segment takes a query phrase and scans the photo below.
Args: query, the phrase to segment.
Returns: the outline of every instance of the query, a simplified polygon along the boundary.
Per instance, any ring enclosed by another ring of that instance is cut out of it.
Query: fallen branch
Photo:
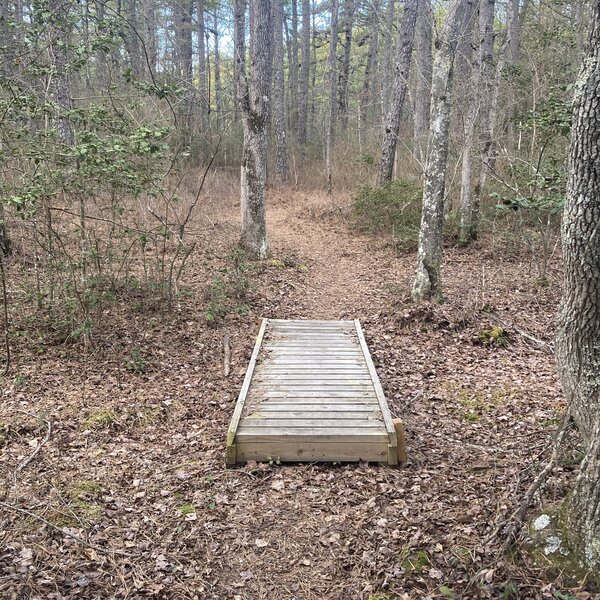
[[[533,342],[551,354],[554,354],[554,350],[552,344],[539,339],[533,336],[527,332],[523,330],[514,324],[511,324],[498,317],[498,321],[505,327],[513,330],[517,333],[522,337],[528,340]]]
[[[8,510],[19,513],[24,514],[37,520],[68,537],[70,537],[92,549],[105,554],[117,554],[123,556],[132,556],[131,554],[120,550],[110,550],[93,544],[79,537],[65,528],[62,528],[52,523],[43,517],[26,509],[20,508],[0,500],[0,506]]]
[[[17,466],[15,470],[15,480],[17,474],[25,468],[39,453],[44,445],[48,442],[51,436],[52,432],[52,426],[51,422],[38,415],[33,414],[25,411],[18,411],[23,413],[34,418],[42,420],[46,425],[46,434],[44,438],[36,447],[32,453],[20,462]]]
[[[224,357],[224,377],[228,377],[230,373],[231,352],[230,345],[230,339],[228,334],[225,334],[223,339]]]
[[[506,552],[514,545],[521,530],[529,507],[536,493],[549,476],[557,462],[560,449],[571,422],[570,412],[567,412],[560,430],[559,430],[554,442],[552,452],[549,460],[544,467],[536,477],[525,493],[518,508],[512,514],[504,528],[504,538],[503,551]],[[500,532],[501,526],[498,527],[485,541],[490,541]]]

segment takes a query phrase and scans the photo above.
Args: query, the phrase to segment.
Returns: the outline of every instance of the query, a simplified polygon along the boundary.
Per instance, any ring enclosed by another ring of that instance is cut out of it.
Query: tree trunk
[[[432,299],[442,300],[441,270],[442,236],[444,209],[445,181],[448,152],[449,130],[452,102],[451,98],[454,58],[459,37],[464,34],[465,17],[473,0],[452,0],[446,19],[439,48],[436,54],[432,74],[431,134],[429,140],[423,194],[423,202],[416,275],[412,291],[413,301]]]
[[[283,15],[283,0],[273,0],[273,59],[274,63],[273,68],[274,77],[273,82],[273,99],[274,121],[276,140],[276,165],[275,170],[277,178],[282,184],[288,181],[287,144],[286,135],[286,111],[284,73]]]
[[[301,42],[301,58],[299,78],[298,119],[298,142],[301,146],[305,146],[307,139],[308,115],[308,107],[310,68],[310,18],[311,14],[310,7],[310,0],[302,0],[302,19]]]
[[[331,11],[331,21],[330,42],[328,58],[329,82],[329,107],[330,111],[329,116],[326,137],[326,165],[327,191],[330,195],[332,191],[332,147],[335,135],[337,111],[337,51],[338,29],[338,0],[332,0]]]
[[[294,131],[297,126],[298,112],[298,19],[297,0],[291,0],[291,30],[289,44],[289,78],[288,82],[289,94],[289,112],[290,126]]]
[[[53,17],[52,24],[49,28],[50,42],[48,48],[55,71],[54,80],[54,100],[56,104],[56,117],[58,137],[63,144],[72,145],[76,142],[69,114],[73,107],[71,84],[71,80],[68,68],[68,44],[70,32],[70,5],[61,3],[60,0],[50,0],[49,7]]]
[[[480,56],[479,52],[474,52],[473,33],[479,38],[479,33],[471,12],[466,18],[470,24],[469,34],[464,36],[459,43],[458,48],[461,64],[457,68],[462,84],[463,92],[461,96],[462,112],[462,152],[460,202],[460,243],[465,245],[474,239],[473,216],[473,157],[477,155],[477,126],[482,98],[480,91],[481,85],[481,72],[479,60]]]
[[[497,156],[497,140],[498,134],[500,93],[508,87],[505,78],[507,67],[514,67],[519,61],[521,37],[520,33],[524,14],[527,9],[528,0],[524,0],[520,9],[521,0],[511,0],[506,36],[498,54],[498,58],[495,71],[495,77],[491,94],[491,101],[489,111],[489,134],[490,144],[488,148],[482,149],[482,160],[481,171],[478,185],[481,189],[485,189],[489,173],[494,169]],[[514,103],[510,103],[503,115],[503,120],[509,120],[514,112]]]
[[[381,185],[392,180],[398,136],[400,129],[400,123],[406,92],[410,70],[416,19],[417,15],[419,0],[405,0],[404,12],[398,47],[398,54],[393,86],[390,109],[386,119],[386,123],[383,137],[380,163],[378,172],[377,183]]]
[[[244,142],[241,172],[241,208],[242,226],[241,245],[253,259],[262,259],[268,257],[268,248],[265,213],[266,149],[267,135],[268,107],[270,88],[269,74],[270,70],[270,0],[250,0],[250,81],[248,85],[245,70],[245,46],[242,35],[245,30],[245,0],[236,0],[236,47],[235,51],[238,80],[239,101],[244,123]]]
[[[416,26],[415,43],[415,49],[417,73],[417,81],[415,98],[414,121],[414,146],[417,159],[424,169],[428,140],[431,97],[431,84],[433,56],[432,52],[433,32],[433,18],[431,4],[431,0],[420,0]]]
[[[341,126],[344,131],[347,129],[348,122],[349,100],[348,89],[350,74],[352,35],[355,6],[354,0],[346,0],[344,6],[342,34],[343,32],[343,43],[344,49],[339,80],[339,90],[338,97]]]
[[[144,40],[147,56],[147,63],[146,68],[150,69],[153,75],[156,72],[158,60],[157,33],[157,29],[156,12],[157,8],[154,0],[147,0],[144,4]],[[102,4],[104,10],[103,2],[96,5]]]
[[[389,113],[394,79],[393,66],[395,60],[394,45],[394,27],[395,5],[395,0],[388,0],[385,16],[385,21],[383,35],[384,50],[383,54],[382,75],[383,80],[382,101],[382,108],[384,116]]]
[[[208,93],[207,78],[206,55],[206,47],[205,10],[205,4],[204,0],[197,0],[196,5],[197,34],[198,86],[200,98],[199,111],[200,126],[202,133],[206,133],[208,129]]]
[[[373,99],[373,75],[375,70],[378,52],[379,40],[379,16],[380,0],[373,0],[370,17],[369,34],[369,44],[364,74],[363,83],[359,98],[360,126],[364,131],[367,124]]]
[[[215,7],[213,15],[214,54],[215,95],[215,105],[217,126],[220,131],[222,124],[223,109],[222,102],[222,89],[220,63],[220,53],[219,42],[220,38],[219,33],[218,9]]]
[[[592,12],[592,31],[589,50],[575,88],[568,186],[563,222],[564,283],[559,318],[556,345],[557,362],[563,388],[569,404],[571,413],[582,435],[584,455],[571,497],[568,502],[566,531],[571,545],[584,565],[592,571],[600,568],[600,284],[600,156],[600,105],[598,98],[600,91],[600,0],[595,0]]]
[[[480,35],[479,52],[479,63],[480,70],[478,90],[478,95],[481,100],[479,112],[481,157],[485,158],[488,154],[492,145],[492,128],[490,124],[490,104],[484,99],[493,97],[494,73],[494,57],[493,53],[494,35],[495,0],[480,0],[479,13],[479,31]],[[477,238],[479,216],[482,192],[486,177],[484,173],[487,167],[481,160],[477,179],[473,191],[473,197],[469,231],[468,229],[469,240]]]
[[[141,48],[140,40],[138,36],[140,31],[138,8],[135,0],[126,0],[125,4],[127,27],[124,38],[124,46],[129,56],[131,69],[132,73],[135,78],[140,78],[142,71]]]

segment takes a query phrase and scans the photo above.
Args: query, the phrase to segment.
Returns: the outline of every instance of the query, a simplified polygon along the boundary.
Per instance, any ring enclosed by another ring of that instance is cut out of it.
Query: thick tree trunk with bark
[[[283,14],[283,0],[273,0],[273,64],[273,104],[276,147],[276,163],[275,170],[277,178],[282,184],[288,181],[287,144],[286,133],[287,126],[286,121],[286,112],[284,72]]]
[[[414,143],[416,156],[421,165],[425,163],[429,130],[431,83],[433,56],[432,52],[433,34],[433,16],[431,6],[431,0],[420,0],[416,24],[415,43],[415,58],[417,73],[417,79],[414,114]]]
[[[445,182],[448,153],[449,130],[452,102],[451,98],[454,58],[459,37],[464,34],[465,17],[473,0],[452,0],[447,14],[440,45],[435,57],[432,76],[431,132],[429,140],[423,192],[423,202],[416,275],[412,291],[413,301],[442,298],[441,268],[442,236],[444,209]]]
[[[302,18],[301,41],[301,58],[299,78],[298,117],[298,142],[302,147],[307,143],[309,83],[310,77],[310,19],[311,15],[310,6],[310,0],[302,0]]]
[[[600,152],[600,21],[600,0],[595,0],[592,12],[592,32],[589,52],[575,87],[568,187],[563,223],[564,281],[556,344],[557,361],[563,389],[569,403],[571,413],[582,435],[584,456],[567,509],[567,533],[571,546],[586,567],[597,572],[600,567]]]
[[[244,123],[244,142],[241,172],[241,214],[242,226],[241,245],[252,258],[261,259],[268,257],[268,248],[265,213],[265,192],[267,148],[267,128],[269,109],[271,59],[270,54],[270,45],[271,37],[270,0],[250,0],[250,82],[248,83],[245,70],[245,46],[243,35],[245,28],[245,0],[236,0],[236,46],[235,51],[238,82],[239,101]]]
[[[396,64],[390,109],[387,116],[383,137],[380,163],[378,172],[377,183],[381,185],[392,180],[397,143],[400,127],[400,123],[408,82],[412,56],[413,43],[419,0],[405,0],[404,12],[398,47],[398,55]]]

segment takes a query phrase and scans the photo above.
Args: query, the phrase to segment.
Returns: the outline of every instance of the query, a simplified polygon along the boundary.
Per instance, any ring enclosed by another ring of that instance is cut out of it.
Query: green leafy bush
[[[229,265],[214,277],[210,284],[205,288],[204,293],[206,307],[204,315],[207,322],[214,324],[233,313],[240,314],[248,311],[248,300],[253,288],[249,275],[252,266],[244,252],[238,248],[228,259]]]
[[[421,188],[416,182],[408,180],[397,180],[380,187],[365,185],[359,188],[353,200],[352,207],[352,214],[355,225],[359,230],[371,233],[387,233],[392,235],[400,248],[404,250],[414,249],[417,242],[420,227],[422,192]]]

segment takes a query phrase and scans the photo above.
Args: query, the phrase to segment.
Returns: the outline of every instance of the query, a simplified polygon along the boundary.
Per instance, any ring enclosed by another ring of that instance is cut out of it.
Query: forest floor
[[[554,265],[548,286],[540,286],[528,255],[508,253],[500,241],[486,238],[469,249],[446,248],[443,266],[446,302],[440,305],[413,306],[407,301],[415,263],[414,252],[399,255],[388,238],[362,235],[351,229],[342,215],[349,199],[270,190],[268,220],[273,259],[260,265],[231,261],[239,231],[236,194],[205,207],[196,224],[201,247],[190,257],[178,317],[164,320],[140,309],[134,297],[107,311],[95,346],[43,344],[24,327],[14,341],[15,356],[10,376],[4,381],[0,411],[2,489],[0,493],[0,598],[184,598],[244,600],[468,598],[565,598],[567,584],[544,571],[520,542],[510,555],[500,553],[502,538],[486,539],[510,514],[544,462],[565,410],[551,350],[559,290],[559,266]],[[392,412],[405,420],[410,461],[403,469],[363,464],[249,465],[227,470],[224,463],[225,434],[252,349],[260,317],[330,319],[360,318]],[[535,502],[551,504],[563,498],[577,464],[567,451]],[[230,288],[239,292],[238,310],[207,323],[206,314]],[[228,333],[232,344],[231,375],[224,377],[223,338]],[[571,588],[577,599],[593,597],[581,589]],[[207,285],[214,303],[207,307]]]

